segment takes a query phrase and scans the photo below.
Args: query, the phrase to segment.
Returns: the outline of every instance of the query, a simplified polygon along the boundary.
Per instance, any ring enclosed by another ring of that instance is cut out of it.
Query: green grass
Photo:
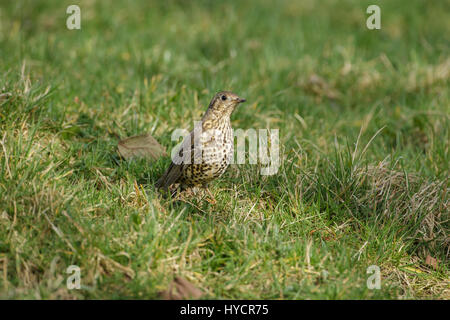
[[[81,30],[66,30],[66,8],[75,1],[0,1],[0,298],[23,299],[158,298],[158,292],[166,288],[175,275],[181,275],[203,290],[207,298],[230,299],[264,298],[273,299],[346,299],[449,298],[449,178],[450,35],[449,4],[444,1],[375,1],[381,6],[382,30],[370,31],[365,27],[366,7],[374,1],[113,1],[78,1],[82,17]],[[210,188],[218,201],[214,206],[198,196],[187,203],[173,202],[158,195],[153,185],[170,161],[168,157],[152,163],[142,160],[127,162],[119,159],[116,148],[119,139],[148,131],[170,151],[175,144],[169,137],[175,128],[191,128],[201,116],[215,91],[230,89],[248,100],[232,115],[233,128],[280,129],[282,167],[275,176],[261,176],[256,165],[234,165]],[[82,290],[66,289],[67,266],[78,265],[81,269]],[[378,264],[382,274],[381,290],[368,290],[366,268]],[[436,270],[425,263],[427,255],[439,260]]]

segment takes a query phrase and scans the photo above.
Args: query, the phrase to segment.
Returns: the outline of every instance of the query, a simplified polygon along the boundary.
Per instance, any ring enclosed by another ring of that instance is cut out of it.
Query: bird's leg
[[[180,186],[175,187],[171,193],[171,197],[173,198],[177,198],[186,190],[186,186],[182,184],[178,185]]]
[[[175,198],[178,194],[178,192],[179,194],[178,189],[176,189],[172,191],[171,194],[171,198]]]
[[[209,189],[208,185],[204,185],[204,187],[210,198],[211,199],[206,199],[209,203],[214,204],[212,205],[216,204],[216,200],[215,198]]]

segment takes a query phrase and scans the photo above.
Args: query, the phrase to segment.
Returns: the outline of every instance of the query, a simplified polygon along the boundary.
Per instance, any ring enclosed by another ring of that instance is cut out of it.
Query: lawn
[[[450,69],[450,4],[445,1],[409,0],[349,1],[270,1],[132,1],[0,0],[0,299],[157,299],[177,275],[184,278],[203,291],[206,299],[450,299],[449,179]],[[201,117],[214,93],[229,89],[248,100],[231,116],[234,129],[279,129],[281,167],[275,175],[260,175],[261,164],[232,165],[210,188],[217,201],[214,205],[198,195],[181,202],[160,195],[153,185],[171,161],[169,155],[154,162],[145,159],[123,160],[116,151],[119,139],[148,132],[169,151],[180,141],[172,141],[171,134],[177,128],[191,129]],[[81,8],[81,30],[66,29],[66,8],[73,3]],[[381,30],[368,30],[366,8],[372,3],[381,7]],[[74,264],[81,269],[81,289],[67,288],[67,268]],[[377,265],[381,273],[380,289],[368,286],[368,266]]]

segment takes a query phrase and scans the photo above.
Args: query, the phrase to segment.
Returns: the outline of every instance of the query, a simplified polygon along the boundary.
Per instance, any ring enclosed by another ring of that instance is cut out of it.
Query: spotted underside
[[[201,157],[194,156],[195,152],[195,147],[191,152],[191,164],[183,164],[180,177],[178,182],[184,185],[191,186],[202,185],[206,185],[211,181],[221,176],[230,164],[233,153],[233,147],[232,130],[229,121],[224,121],[224,123],[219,126],[214,130],[208,130],[202,134],[202,137],[200,142],[201,148]]]

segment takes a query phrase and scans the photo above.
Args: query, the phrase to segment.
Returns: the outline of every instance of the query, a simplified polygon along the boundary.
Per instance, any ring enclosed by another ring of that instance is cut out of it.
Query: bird
[[[209,190],[208,186],[210,182],[218,178],[225,172],[231,161],[233,156],[233,133],[231,123],[231,115],[238,105],[247,101],[230,91],[220,91],[212,99],[207,109],[198,125],[184,138],[176,154],[178,158],[174,159],[161,177],[156,181],[155,188],[162,190],[168,190],[172,185],[179,184],[178,191],[183,191],[189,188],[196,187],[204,188],[208,193],[212,199],[211,203],[215,203],[214,197]]]

